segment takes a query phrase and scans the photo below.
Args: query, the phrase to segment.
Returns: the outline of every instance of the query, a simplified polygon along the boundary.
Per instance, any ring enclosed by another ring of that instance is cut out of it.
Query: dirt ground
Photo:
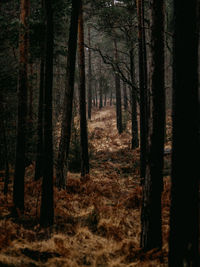
[[[9,193],[7,197],[3,197],[3,181],[1,177],[0,185],[0,266],[15,266],[23,267],[27,266],[70,267],[84,266],[99,267],[167,266],[169,218],[169,193],[170,185],[168,173],[169,163],[165,159],[165,166],[164,189],[162,202],[163,206],[163,250],[158,252],[154,250],[147,253],[142,252],[139,248],[140,232],[140,212],[142,193],[139,177],[139,149],[131,151],[131,143],[130,124],[121,135],[117,134],[114,107],[108,107],[94,111],[92,119],[88,124],[89,140],[91,151],[90,162],[91,166],[90,175],[85,181],[80,180],[80,173],[68,173],[67,182],[67,190],[58,191],[55,187],[55,223],[51,228],[41,229],[38,222],[40,206],[41,181],[33,182],[34,164],[26,168],[25,203],[25,213],[19,219],[13,219],[9,216],[12,205],[12,182],[9,186]],[[166,142],[166,147],[170,147],[170,139]]]

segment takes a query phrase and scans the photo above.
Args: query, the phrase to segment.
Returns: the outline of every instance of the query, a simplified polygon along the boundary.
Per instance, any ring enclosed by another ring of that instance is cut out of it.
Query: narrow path
[[[55,224],[51,230],[42,230],[34,221],[39,214],[41,186],[41,181],[33,182],[31,175],[33,175],[33,169],[27,170],[31,177],[26,184],[25,190],[26,194],[26,208],[25,215],[21,224],[8,219],[5,225],[5,220],[0,220],[0,244],[3,248],[0,252],[0,265],[5,262],[6,266],[25,267],[32,266],[41,267],[45,266],[82,267],[86,266],[97,267],[117,267],[150,266],[146,263],[151,259],[147,258],[145,263],[144,255],[139,251],[140,226],[141,188],[139,184],[139,150],[131,151],[130,146],[130,124],[124,133],[119,136],[116,129],[115,114],[114,107],[108,107],[94,111],[92,119],[88,124],[90,151],[90,160],[91,168],[90,177],[84,181],[80,180],[80,173],[69,173],[67,181],[67,190],[58,191],[55,187]],[[165,266],[160,264],[158,256],[151,260],[151,266]]]

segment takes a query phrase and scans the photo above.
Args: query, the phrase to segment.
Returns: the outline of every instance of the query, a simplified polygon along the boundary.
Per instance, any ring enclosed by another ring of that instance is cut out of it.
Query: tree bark
[[[79,17],[78,22],[78,44],[79,64],[79,76],[80,82],[79,80],[80,104],[80,116],[81,146],[81,177],[83,177],[89,173],[89,165],[88,146],[88,142],[87,125],[86,114],[86,110],[85,81],[85,63],[84,42],[84,33],[83,16],[82,1],[80,1]]]
[[[44,41],[45,43],[45,39],[43,36],[43,39],[41,43],[41,54],[40,71],[40,75],[39,94],[38,115],[37,134],[37,150],[36,155],[35,174],[35,178],[34,176],[35,181],[42,177],[43,175],[43,144],[44,146],[43,133],[44,123],[43,116],[44,92],[44,80],[45,62],[45,58],[44,56],[45,52],[45,48]],[[44,23],[44,0],[42,0],[42,19]],[[43,27],[44,33],[43,31],[45,37],[45,30]]]
[[[67,77],[66,78],[66,83],[64,99],[63,107],[61,131],[61,136],[59,146],[58,156],[56,170],[56,183],[57,187],[61,189],[66,187],[66,182],[67,170],[66,166],[69,154],[69,150],[71,135],[72,114],[73,106],[74,84],[75,67],[76,59],[77,42],[78,22],[78,17],[80,4],[80,0],[72,1],[72,9],[70,27],[68,46],[68,53],[66,73]]]
[[[145,44],[145,40],[143,24],[143,13],[144,15],[143,6],[143,1],[145,0],[137,0],[138,23],[138,31],[139,53],[139,76],[140,98],[140,174],[142,181],[145,177],[146,165],[147,143],[148,129],[147,108],[147,90],[145,72],[146,67],[145,66],[146,63],[145,58],[144,50]]]
[[[46,41],[45,43],[46,47],[45,70],[44,93],[44,162],[43,160],[44,165],[44,169],[42,185],[42,195],[40,215],[40,226],[46,227],[52,225],[54,221],[54,205],[53,182],[53,151],[52,128],[52,98],[53,76],[53,44],[54,46],[53,22],[52,0],[44,0],[45,7],[46,23]]]
[[[199,190],[199,125],[198,80],[198,37],[197,12],[198,0],[185,1],[181,1],[174,0],[174,27],[173,58],[173,129],[172,152],[172,175],[170,222],[169,255],[169,266],[199,266],[199,212],[199,198],[198,194]],[[185,20],[186,16],[191,19]]]
[[[150,250],[154,248],[162,249],[162,230],[161,207],[161,197],[163,185],[163,165],[164,143],[165,121],[165,96],[164,73],[164,5],[164,1],[153,0],[151,1],[152,11],[152,30],[151,34],[152,42],[151,40],[152,54],[152,107],[153,105],[150,138],[150,144],[147,159],[147,167],[143,191],[143,204],[141,218],[142,229],[141,238],[141,247],[145,250]]]
[[[20,9],[20,23],[21,25],[19,37],[19,65],[18,88],[18,109],[17,132],[16,150],[15,167],[14,179],[13,192],[13,196],[14,210],[15,216],[18,209],[22,212],[24,211],[24,187],[25,165],[26,130],[27,116],[27,102],[28,80],[28,41],[29,43],[28,36],[28,19],[30,7],[30,3],[29,0],[21,0]]]
[[[126,112],[128,108],[128,104],[127,89],[126,84],[127,83],[123,82],[123,89],[124,103],[124,109]]]
[[[115,75],[115,82],[116,98],[116,111],[117,125],[117,129],[119,134],[121,134],[123,132],[122,121],[122,115],[121,98],[121,93],[120,82],[120,78],[118,74],[116,72]],[[115,57],[116,63],[118,60],[118,56],[117,45],[116,41],[114,41],[115,53]]]
[[[91,119],[91,115],[92,103],[92,73],[91,56],[91,49],[88,49],[88,119]],[[88,43],[89,47],[91,47],[91,43],[90,30],[90,25],[88,28]]]
[[[133,49],[131,49],[130,52],[130,63],[131,79],[132,83],[131,92],[131,107],[132,125],[132,149],[134,149],[138,147],[139,146],[138,133],[138,128],[137,111],[137,94],[135,86],[134,88],[135,81],[134,74],[135,76],[134,60],[134,56]]]

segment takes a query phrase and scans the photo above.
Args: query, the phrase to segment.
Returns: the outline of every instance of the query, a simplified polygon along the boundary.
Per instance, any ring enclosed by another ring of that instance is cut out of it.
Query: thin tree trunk
[[[4,119],[3,118],[1,123],[2,125],[2,130],[4,146],[4,156],[5,168],[5,172],[4,189],[4,195],[7,195],[8,191],[9,177],[9,169],[8,152],[8,148],[7,139],[5,123]]]
[[[138,31],[139,51],[139,77],[140,97],[140,175],[142,179],[143,180],[145,176],[146,166],[147,143],[147,132],[148,126],[147,128],[148,123],[147,116],[147,96],[146,87],[147,89],[145,82],[146,82],[145,73],[145,68],[144,66],[146,63],[144,59],[144,43],[143,18],[143,9],[142,9],[144,0],[137,0],[138,23]]]
[[[104,106],[108,105],[107,104],[107,94],[105,92],[104,101]]]
[[[198,42],[197,7],[199,3],[197,0],[185,1],[180,1],[174,0],[174,32],[173,55],[173,130],[172,153],[172,176],[171,199],[170,222],[169,255],[169,267],[180,266],[194,266],[192,267],[200,266],[199,255],[199,172],[199,124],[198,65]],[[191,19],[185,20],[186,17]]]
[[[45,64],[44,60],[45,60],[43,55],[45,52],[44,46],[43,48],[42,46],[41,53],[40,74],[40,78],[39,95],[38,116],[37,135],[37,149],[36,156],[35,175],[35,181],[42,177],[43,175],[43,122],[44,124],[43,117],[43,110],[44,92],[44,68],[45,68],[44,64]]]
[[[84,33],[83,16],[82,1],[80,1],[79,17],[78,22],[78,44],[79,64],[79,76],[80,82],[79,86],[80,96],[80,121],[81,141],[81,176],[83,177],[87,174],[89,173],[89,166],[88,145],[88,141],[87,126],[86,113],[85,86],[85,65],[84,44]]]
[[[131,49],[130,52],[130,61],[131,79],[132,83],[131,94],[131,107],[132,125],[132,149],[134,149],[138,147],[139,146],[138,133],[138,128],[137,111],[137,94],[136,89],[134,85],[135,83],[135,76],[134,78],[135,73],[134,60],[134,56],[133,49]]]
[[[24,210],[24,187],[25,165],[25,158],[26,136],[27,110],[27,102],[28,80],[28,22],[28,18],[29,14],[30,4],[29,0],[21,0],[20,11],[20,20],[21,26],[19,38],[19,67],[18,90],[18,110],[17,133],[16,151],[15,166],[14,181],[13,190],[13,194],[14,212],[16,216],[18,208],[22,213]]]
[[[65,189],[66,185],[67,170],[66,166],[69,154],[69,150],[71,135],[72,114],[73,106],[74,84],[75,67],[76,59],[77,42],[78,22],[78,17],[80,4],[80,0],[72,1],[72,9],[70,27],[68,46],[68,53],[66,73],[67,77],[66,78],[66,83],[64,101],[63,106],[63,110],[61,130],[61,139],[60,139],[58,155],[56,170],[56,181],[57,187]]]
[[[122,121],[122,115],[121,98],[121,93],[120,82],[120,78],[118,74],[116,72],[115,75],[115,81],[116,97],[116,109],[117,125],[117,129],[119,134],[121,134],[123,132]],[[118,60],[118,56],[117,45],[116,41],[114,41],[115,53],[115,57],[116,63]]]
[[[30,130],[32,130],[33,118],[33,63],[31,63],[30,66],[30,75],[29,90],[29,105],[28,116],[30,127],[31,127]]]
[[[165,97],[164,74],[164,1],[153,0],[151,1],[152,11],[152,31],[151,35],[152,39],[151,43],[152,51],[152,103],[153,107],[152,114],[152,120],[150,140],[150,145],[147,158],[147,167],[143,191],[143,205],[141,217],[142,230],[141,235],[141,247],[145,250],[156,248],[162,249],[162,230],[161,207],[161,197],[163,185],[163,166],[164,144],[165,120]]]
[[[53,28],[53,17],[52,4],[52,0],[44,0],[46,16],[46,43],[45,41],[46,47],[45,70],[44,93],[44,153],[44,169],[42,185],[42,195],[40,215],[40,225],[46,227],[52,225],[54,221],[54,205],[53,182],[53,151],[52,128],[52,99],[53,77],[53,45],[54,41]]]
[[[127,110],[128,108],[128,104],[127,91],[126,83],[124,81],[123,83],[123,89],[124,103],[124,110]]]
[[[91,49],[88,49],[88,119],[91,119],[91,115],[92,101],[92,73],[91,56]],[[90,25],[88,28],[88,44],[90,48],[91,46],[90,29]]]
[[[101,69],[101,57],[99,60],[99,66],[100,70],[99,71],[100,75],[99,82],[99,108],[100,110],[103,106],[103,93],[102,84]]]
[[[112,106],[113,97],[112,94],[112,90],[111,88],[110,97],[110,106]]]

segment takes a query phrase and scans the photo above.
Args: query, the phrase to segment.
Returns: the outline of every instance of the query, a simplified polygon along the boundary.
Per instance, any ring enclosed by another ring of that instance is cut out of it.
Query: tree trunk
[[[105,92],[104,99],[104,106],[108,105],[107,104],[107,94]]]
[[[123,89],[124,103],[124,109],[125,111],[128,109],[128,105],[127,90],[126,84],[124,81],[123,83]]]
[[[22,212],[24,211],[24,187],[25,165],[25,158],[26,136],[27,110],[27,102],[28,80],[28,19],[30,7],[30,3],[29,0],[21,0],[20,11],[20,26],[21,24],[19,39],[19,67],[18,90],[18,110],[17,133],[16,149],[15,168],[14,179],[13,192],[13,196],[14,210],[15,216],[18,209]]]
[[[40,81],[39,96],[38,115],[37,135],[37,149],[36,156],[35,175],[35,181],[42,177],[43,175],[43,122],[44,124],[43,117],[43,110],[44,92],[44,67],[45,69],[44,62],[44,58],[43,53],[44,55],[45,51],[44,47],[42,47],[41,52],[40,74]]]
[[[85,64],[84,43],[84,31],[83,18],[82,1],[80,1],[79,17],[78,22],[78,44],[79,64],[79,77],[80,81],[79,82],[80,102],[80,116],[81,146],[81,176],[83,177],[87,174],[89,173],[89,166],[88,145],[88,141],[87,126],[86,113],[85,86]]]
[[[122,116],[121,99],[121,93],[120,82],[120,78],[118,74],[116,72],[115,75],[115,81],[116,97],[116,109],[117,125],[117,129],[119,134],[121,134],[123,132],[122,121]],[[118,56],[117,45],[116,41],[114,41],[115,53],[115,57],[116,63],[118,60]]]
[[[91,119],[91,115],[92,101],[92,70],[91,65],[92,67],[91,62],[91,49],[88,49],[88,119]],[[88,44],[90,48],[91,46],[90,29],[90,25],[88,28]]]
[[[113,97],[112,94],[112,90],[111,88],[110,97],[110,106],[112,106]]]
[[[70,27],[68,46],[68,53],[66,73],[67,77],[66,78],[66,83],[64,99],[63,108],[62,118],[61,133],[61,139],[60,139],[58,155],[56,170],[56,183],[58,188],[65,188],[66,184],[67,168],[65,167],[67,163],[69,153],[69,149],[71,136],[72,112],[73,108],[74,82],[75,69],[76,57],[77,43],[78,21],[78,17],[80,4],[80,0],[72,1],[72,9]]]
[[[99,60],[99,64],[100,72],[99,70],[100,75],[99,82],[99,108],[100,110],[103,106],[103,93],[102,84],[101,69],[101,57]]]
[[[42,197],[41,202],[40,221],[40,225],[46,227],[52,225],[54,221],[54,215],[53,180],[53,151],[52,128],[52,98],[53,76],[53,42],[54,44],[53,37],[54,39],[53,30],[53,17],[52,4],[52,0],[44,0],[46,16],[46,41],[45,43],[46,47],[45,70],[44,93],[44,154],[44,169],[42,185]]]
[[[147,113],[147,88],[146,83],[145,72],[146,66],[145,68],[146,61],[145,63],[144,48],[145,46],[144,41],[145,41],[143,25],[143,3],[141,3],[145,0],[137,0],[138,23],[138,31],[139,53],[139,76],[140,98],[140,175],[142,179],[143,180],[145,176],[146,165],[147,143],[147,139],[148,129],[147,124],[148,126]]]
[[[134,60],[134,56],[133,49],[131,49],[130,52],[130,61],[131,79],[132,83],[131,92],[131,107],[132,125],[132,149],[134,149],[138,147],[139,146],[138,133],[138,128],[137,111],[137,94],[136,89],[134,85],[135,83],[135,79],[134,77],[135,73]]]
[[[164,1],[153,0],[151,1],[152,11],[152,31],[151,35],[152,41],[151,40],[152,54],[152,107],[153,105],[150,139],[150,144],[147,159],[147,167],[143,191],[143,205],[141,217],[142,230],[141,237],[141,247],[145,250],[150,250],[154,248],[162,249],[162,230],[161,207],[161,197],[163,185],[163,163],[165,119],[165,97],[164,74]]]
[[[185,1],[180,1],[174,0],[174,26],[173,61],[173,130],[172,153],[172,177],[171,200],[170,223],[169,254],[169,267],[178,266],[199,266],[199,224],[199,198],[198,194],[199,190],[199,125],[198,80],[198,38],[197,17],[197,12],[198,0]],[[191,19],[186,21],[186,17]]]

